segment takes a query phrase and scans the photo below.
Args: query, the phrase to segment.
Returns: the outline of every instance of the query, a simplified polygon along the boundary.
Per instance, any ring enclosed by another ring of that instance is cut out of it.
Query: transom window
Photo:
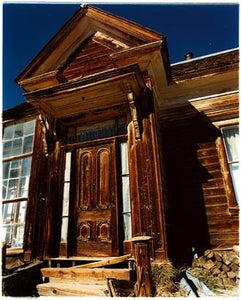
[[[240,162],[239,151],[239,127],[237,126],[230,126],[228,127],[223,127],[222,130],[223,137],[226,151],[227,158],[231,175],[234,189],[237,202],[240,203],[241,193],[241,183],[240,178],[241,178],[239,162]]]
[[[4,127],[3,144],[3,159],[2,182],[3,214],[3,238],[6,242],[9,248],[23,248],[23,241],[26,211],[27,205],[32,156],[35,126],[35,120],[27,120]]]
[[[88,124],[88,126],[84,125],[69,128],[68,130],[67,137],[67,141],[68,143],[72,143],[88,141],[115,136],[125,134],[127,133],[127,129],[126,118],[120,118],[122,119],[118,119],[106,121],[98,123],[95,123],[91,125]]]

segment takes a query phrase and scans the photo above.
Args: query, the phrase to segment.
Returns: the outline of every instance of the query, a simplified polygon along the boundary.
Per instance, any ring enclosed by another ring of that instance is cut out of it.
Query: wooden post
[[[2,270],[3,272],[6,268],[6,242],[4,242],[6,241],[2,242]]]
[[[134,256],[136,265],[137,275],[137,282],[135,288],[135,296],[138,297],[153,297],[152,272],[151,274],[150,251],[150,246],[149,244],[152,238],[153,237],[145,236],[140,236],[132,239],[132,241],[134,245]]]

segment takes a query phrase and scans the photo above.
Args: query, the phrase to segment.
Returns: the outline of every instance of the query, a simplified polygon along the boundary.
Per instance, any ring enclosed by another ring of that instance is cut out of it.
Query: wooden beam
[[[83,269],[74,268],[70,267],[71,268],[44,268],[41,270],[43,278],[44,277],[62,278],[71,279],[78,282],[78,279],[85,278],[87,282],[89,279],[102,280],[108,278],[113,278],[121,280],[131,280],[131,278],[132,272],[128,269],[102,269],[95,268],[91,269],[87,268]]]
[[[40,284],[37,286],[38,292],[40,296],[86,296],[84,297],[91,296],[96,296],[94,297],[102,296],[106,296],[107,285],[101,285],[89,284],[91,285],[76,283],[77,282],[65,283],[57,283],[49,282],[51,283]]]
[[[81,268],[94,268],[103,267],[111,265],[120,263],[125,261],[132,257],[131,254],[127,254],[129,255],[126,255],[118,257],[107,259],[106,259],[96,262],[86,264],[72,267],[72,269]]]

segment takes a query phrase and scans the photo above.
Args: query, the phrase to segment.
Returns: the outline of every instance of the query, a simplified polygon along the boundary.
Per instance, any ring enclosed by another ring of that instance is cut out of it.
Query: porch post
[[[134,256],[136,265],[137,275],[137,282],[135,286],[135,296],[138,297],[153,297],[153,288],[152,279],[151,264],[150,260],[151,254],[151,247],[150,242],[153,238],[149,236],[139,236],[131,239],[134,245]]]

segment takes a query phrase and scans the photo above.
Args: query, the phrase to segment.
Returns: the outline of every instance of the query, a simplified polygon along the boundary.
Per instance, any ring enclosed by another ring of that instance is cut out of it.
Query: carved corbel
[[[128,100],[130,108],[131,114],[131,118],[134,126],[135,138],[136,139],[140,139],[141,137],[141,132],[138,117],[138,112],[137,110],[135,98],[133,92],[129,91],[127,97],[128,95]]]
[[[148,72],[147,70],[144,70],[142,73],[145,84],[147,89],[149,89],[151,92],[153,89],[153,84],[151,76]]]
[[[52,120],[50,121],[46,115],[42,113],[39,115],[40,125],[42,126],[44,135],[43,140],[43,142],[44,152],[47,157],[53,150],[54,149],[57,138],[56,133],[56,128],[55,130],[56,124],[56,120]]]

